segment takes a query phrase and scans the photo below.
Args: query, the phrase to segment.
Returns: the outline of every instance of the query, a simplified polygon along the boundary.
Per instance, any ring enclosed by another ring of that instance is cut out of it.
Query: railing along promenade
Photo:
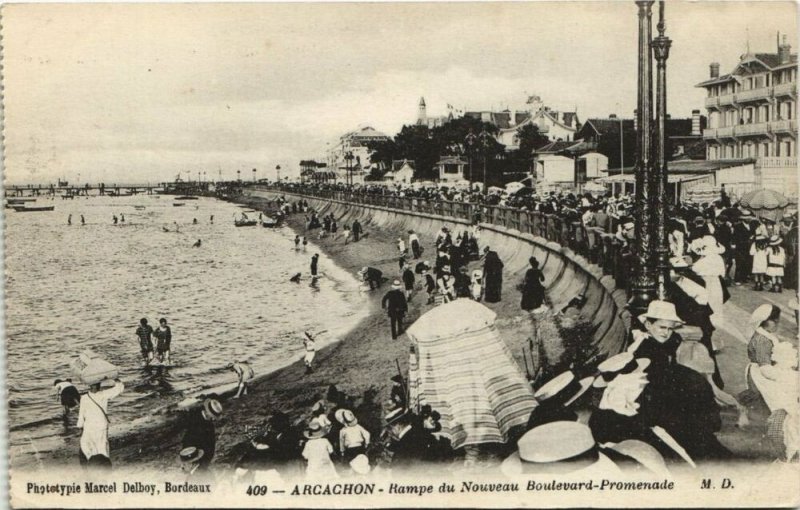
[[[301,197],[318,198],[356,205],[363,205],[464,220],[473,223],[486,223],[533,235],[559,244],[584,257],[602,270],[603,274],[612,276],[616,282],[617,287],[627,290],[627,274],[631,268],[622,251],[622,245],[611,232],[616,231],[617,220],[609,217],[609,231],[599,227],[586,227],[579,221],[570,221],[559,215],[502,206],[412,197],[401,197],[344,191],[304,189],[258,185],[253,189],[296,195]]]

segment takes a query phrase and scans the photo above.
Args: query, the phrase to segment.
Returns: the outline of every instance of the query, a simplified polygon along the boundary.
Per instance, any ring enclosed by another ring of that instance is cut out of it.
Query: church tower
[[[419,103],[418,108],[418,112],[417,125],[427,125],[426,103],[425,102],[424,97],[421,97]]]

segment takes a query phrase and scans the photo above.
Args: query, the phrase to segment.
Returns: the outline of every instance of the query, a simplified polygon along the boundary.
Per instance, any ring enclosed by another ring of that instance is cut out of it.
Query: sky
[[[610,115],[631,117],[636,104],[637,8],[633,1],[597,1],[593,2],[194,4],[8,4],[3,7],[4,169],[7,183],[48,183],[60,178],[74,182],[139,183],[164,181],[205,171],[207,180],[232,179],[240,169],[243,177],[274,178],[277,164],[284,176],[297,173],[300,159],[317,159],[346,132],[367,124],[390,135],[416,119],[418,99],[424,95],[430,115],[445,115],[447,104],[470,110],[522,108],[528,95],[537,95],[553,109],[577,110],[580,120]],[[668,110],[673,117],[688,117],[695,108],[703,109],[704,91],[694,86],[708,77],[710,62],[719,61],[723,74],[733,69],[749,43],[752,52],[776,52],[776,32],[786,33],[797,52],[797,11],[793,1],[689,2],[670,0],[666,5],[667,34],[673,41],[668,66]]]

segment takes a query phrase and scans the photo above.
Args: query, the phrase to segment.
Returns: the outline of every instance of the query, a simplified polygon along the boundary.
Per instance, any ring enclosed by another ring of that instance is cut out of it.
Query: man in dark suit
[[[375,268],[365,266],[359,273],[365,282],[366,281],[369,285],[371,291],[379,287],[382,283],[383,273],[379,270]]]
[[[215,421],[219,419],[222,413],[222,406],[216,399],[208,398],[204,402],[202,407],[193,411],[187,416],[185,433],[182,442],[182,448],[195,447],[198,449],[203,450],[204,454],[199,461],[199,470],[206,470],[213,459],[215,453],[216,437]]]
[[[399,334],[402,334],[403,330],[402,320],[407,311],[407,302],[399,280],[394,280],[391,290],[385,294],[382,300],[382,308],[386,309],[391,323],[391,329],[392,339],[396,339]]]
[[[750,254],[751,238],[753,234],[748,222],[753,218],[752,214],[748,211],[741,215],[739,219],[733,227],[732,244],[732,249],[735,259],[735,283],[738,285],[745,283],[749,277],[751,270],[751,259]]]
[[[415,418],[413,414],[409,413],[404,413],[392,421],[389,426],[393,439],[390,445],[390,449],[392,452],[391,468],[393,472],[405,470],[418,466],[424,457],[426,452],[426,440],[424,432],[419,426],[415,426]]]
[[[354,242],[358,242],[360,238],[360,236],[362,232],[362,227],[359,221],[355,220],[353,223],[352,228],[352,233],[354,238]]]

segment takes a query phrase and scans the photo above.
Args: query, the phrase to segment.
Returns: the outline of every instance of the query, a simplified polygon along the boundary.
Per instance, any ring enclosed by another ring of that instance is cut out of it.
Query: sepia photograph
[[[495,2],[7,3],[2,6],[3,224],[6,454],[10,508],[211,508],[800,507],[800,377],[798,373],[798,244],[797,87],[798,7],[793,1],[600,0]]]

